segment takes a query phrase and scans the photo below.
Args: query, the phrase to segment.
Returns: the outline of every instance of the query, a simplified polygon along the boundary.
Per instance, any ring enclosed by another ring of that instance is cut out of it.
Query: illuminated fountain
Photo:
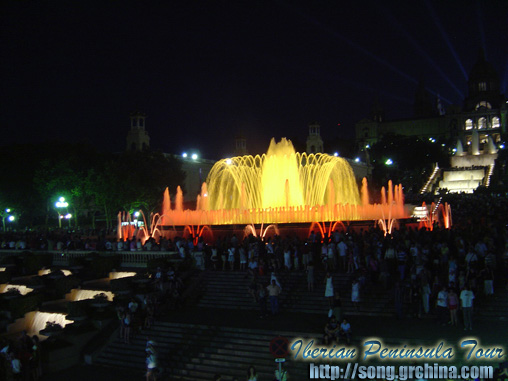
[[[261,225],[258,235],[263,236],[271,225],[277,232],[277,224],[294,223],[311,223],[318,224],[323,232],[326,222],[337,227],[340,221],[362,220],[389,221],[407,217],[401,185],[393,186],[390,180],[387,191],[383,186],[381,193],[381,204],[370,204],[367,181],[363,180],[360,193],[352,169],[345,159],[320,153],[314,154],[296,153],[291,141],[284,139],[277,144],[273,138],[266,154],[253,156],[241,156],[220,160],[213,167],[197,198],[195,210],[183,210],[183,194],[181,188],[177,188],[175,204],[172,209],[168,188],[164,191],[162,213],[151,216],[151,231],[147,231],[145,217],[142,229],[133,232],[130,214],[119,214],[119,229],[123,235],[118,238],[135,237],[145,240],[151,236],[157,238],[162,235],[171,238],[176,226],[185,227],[184,231],[195,237],[200,236],[208,231],[211,225],[247,225],[246,231],[257,235],[256,224]]]
[[[38,276],[42,276],[51,274],[58,270],[55,270],[43,268],[42,269],[38,271]],[[72,275],[72,272],[70,270],[64,269],[60,269],[62,270],[59,270],[64,276],[68,276]]]
[[[0,284],[0,294],[5,294],[11,292],[13,291],[11,290],[15,290],[19,291],[19,294],[24,296],[33,291],[33,289],[28,287],[24,285],[8,284]]]
[[[113,271],[109,273],[109,280],[119,279],[129,277],[133,277],[137,275],[137,273],[135,272],[121,272]]]
[[[40,331],[45,329],[48,322],[53,322],[63,327],[74,322],[66,319],[66,314],[35,311],[30,312],[26,313],[24,317],[16,320],[13,324],[9,325],[8,329],[8,333],[16,333],[25,330],[29,336],[38,335],[41,340],[45,340],[48,336],[40,334]]]
[[[98,295],[102,294],[106,296],[108,301],[111,302],[113,301],[115,295],[111,291],[96,290],[76,289],[72,289],[71,292],[65,295],[65,299],[69,301],[78,301],[83,300],[94,299]]]

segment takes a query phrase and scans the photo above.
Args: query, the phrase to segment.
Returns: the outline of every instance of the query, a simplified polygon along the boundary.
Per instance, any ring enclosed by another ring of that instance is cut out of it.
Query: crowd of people
[[[388,234],[378,227],[356,228],[351,227],[335,231],[324,237],[314,230],[306,237],[275,235],[265,240],[252,236],[239,237],[234,234],[216,238],[210,245],[199,239],[177,237],[173,239],[147,240],[144,245],[137,240],[115,242],[104,237],[94,241],[70,234],[55,237],[34,232],[2,235],[2,248],[41,249],[58,248],[115,251],[161,250],[178,252],[182,257],[192,256],[206,268],[216,271],[241,271],[248,279],[247,293],[259,307],[261,317],[278,314],[280,310],[278,299],[282,292],[288,291],[277,275],[285,272],[306,271],[307,291],[315,290],[317,274],[326,274],[323,279],[329,309],[323,331],[323,342],[342,341],[348,344],[351,340],[354,322],[345,318],[341,306],[341,297],[350,293],[354,308],[362,308],[362,297],[381,290],[391,295],[397,318],[420,318],[426,315],[434,315],[438,323],[473,331],[474,312],[479,300],[491,298],[496,288],[506,287],[508,279],[508,200],[504,197],[477,195],[450,195],[441,201],[450,203],[453,215],[453,224],[450,230],[437,226],[430,228],[415,223],[398,227]],[[136,327],[150,327],[161,299],[155,296],[144,300],[133,300],[117,309],[122,328],[120,333],[123,340],[128,344]],[[180,285],[172,268],[159,269],[153,274],[154,286],[159,295],[178,295]],[[333,284],[334,273],[349,274],[352,280],[350,289],[337,289]],[[146,366],[158,363],[153,345]],[[147,379],[155,379],[156,373],[148,366]],[[426,200],[414,195],[412,201],[416,204]]]
[[[42,369],[41,348],[38,335],[28,336],[26,331],[22,331],[18,338],[12,338],[8,340],[3,340],[0,344],[0,375],[6,380],[21,381],[38,381],[42,374]]]

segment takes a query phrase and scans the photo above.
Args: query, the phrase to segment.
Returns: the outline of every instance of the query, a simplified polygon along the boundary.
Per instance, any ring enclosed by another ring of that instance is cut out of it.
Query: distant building
[[[235,146],[234,155],[237,156],[243,156],[248,155],[247,145],[246,142],[246,138],[242,135],[238,134],[235,138]]]
[[[388,121],[381,117],[382,110],[377,104],[373,109],[370,118],[364,119],[356,124],[356,143],[361,148],[373,145],[387,135],[397,135],[417,137],[447,144],[453,152],[450,167],[444,170],[437,168],[422,191],[434,191],[445,188],[451,192],[473,192],[479,185],[488,186],[493,172],[498,149],[503,147],[507,126],[508,100],[500,92],[500,82],[498,74],[491,64],[486,61],[483,50],[480,50],[478,59],[469,74],[467,95],[462,106],[451,106],[444,112],[439,96],[434,102],[421,82],[415,94],[414,118]]]
[[[185,172],[185,178],[184,183],[180,185],[188,197],[191,199],[200,192],[202,183],[206,181],[208,174],[216,161],[201,158],[197,152],[189,152],[183,155],[177,155],[169,153],[164,153],[164,155],[174,157],[181,162],[183,171]],[[131,151],[141,151],[150,149],[150,138],[148,133],[145,128],[145,124],[146,114],[137,111],[130,115],[131,125],[126,140],[126,150]],[[175,193],[177,189],[171,189],[170,192]]]
[[[132,151],[140,151],[149,149],[150,145],[150,138],[145,128],[145,123],[146,115],[138,111],[130,114],[131,125],[130,129],[128,133],[126,141],[127,145],[126,149]]]
[[[369,117],[360,121],[356,124],[356,146],[363,148],[367,145],[371,146],[387,135],[415,136],[424,139],[432,139],[454,145],[459,141],[467,153],[480,153],[487,149],[490,139],[494,145],[500,145],[502,141],[502,135],[506,134],[508,105],[505,97],[500,92],[500,82],[497,73],[491,64],[486,60],[482,49],[477,60],[469,75],[468,86],[468,95],[464,100],[463,107],[450,106],[445,113],[439,97],[433,100],[421,81],[415,93],[414,112],[414,118],[388,121],[384,119],[384,112],[377,101]],[[478,134],[479,147],[473,147],[473,137]]]
[[[309,134],[307,138],[306,145],[306,151],[308,154],[315,153],[320,153],[324,152],[323,141],[320,134],[320,126],[317,122],[313,122],[309,124]]]

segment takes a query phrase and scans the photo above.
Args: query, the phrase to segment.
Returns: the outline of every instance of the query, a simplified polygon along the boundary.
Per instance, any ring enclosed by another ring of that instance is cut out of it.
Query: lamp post
[[[73,215],[67,214],[65,216],[60,212],[61,208],[67,208],[69,204],[66,202],[64,197],[59,197],[58,201],[55,204],[56,209],[57,207],[58,214],[59,228],[61,228],[61,221],[63,218],[70,219],[72,216]],[[69,224],[70,226],[70,222],[69,220]]]
[[[15,220],[15,216],[11,214],[11,210],[10,208],[6,208],[5,210],[0,212],[0,214],[2,218],[3,232],[7,231],[6,230],[5,220],[7,219],[9,222],[13,222]]]

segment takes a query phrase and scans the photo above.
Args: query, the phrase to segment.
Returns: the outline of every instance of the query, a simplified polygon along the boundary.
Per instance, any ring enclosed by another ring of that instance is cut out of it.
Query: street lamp
[[[11,214],[11,210],[10,208],[6,208],[5,210],[0,212],[0,214],[2,218],[3,231],[5,232],[6,230],[5,222],[6,218],[9,222],[13,222],[15,220],[15,216]]]
[[[66,208],[69,206],[68,202],[66,202],[64,197],[59,197],[58,201],[55,204],[56,209],[57,207],[58,214],[59,228],[61,228],[61,220],[64,218],[69,219],[69,227],[70,225],[70,218],[73,216],[69,214],[66,214],[65,216],[60,212],[61,208]]]

